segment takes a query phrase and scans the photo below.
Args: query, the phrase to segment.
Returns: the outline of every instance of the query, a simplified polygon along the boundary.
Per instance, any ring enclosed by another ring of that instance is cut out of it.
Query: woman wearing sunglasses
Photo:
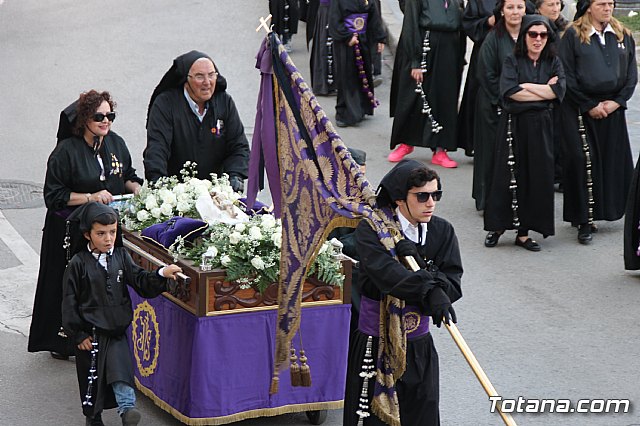
[[[536,231],[546,237],[554,234],[554,197],[553,110],[563,98],[566,90],[564,71],[549,42],[554,34],[548,19],[540,15],[526,15],[523,21],[513,54],[505,59],[500,80],[500,91],[504,108],[499,124],[495,159],[484,217],[485,230],[490,231],[485,240],[485,246],[494,248],[505,229],[517,229],[516,245],[531,251],[540,251],[540,245],[528,236],[529,230]]]
[[[143,181],[137,175],[131,164],[130,154],[123,139],[110,130],[116,115],[114,110],[115,104],[108,92],[99,92],[92,90],[80,95],[79,99],[62,112],[58,134],[58,143],[48,159],[44,188],[44,197],[47,208],[41,249],[40,266],[28,347],[29,352],[50,351],[54,358],[64,359],[73,353],[74,344],[61,330],[62,277],[66,264],[65,251],[63,247],[66,223],[65,219],[75,207],[93,201],[105,204],[112,202],[115,195],[138,192]]]

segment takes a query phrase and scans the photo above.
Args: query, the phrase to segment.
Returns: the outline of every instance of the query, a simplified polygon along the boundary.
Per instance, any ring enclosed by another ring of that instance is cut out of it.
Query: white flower
[[[173,206],[169,205],[171,204],[164,203],[160,208],[161,212],[162,215],[167,216],[173,216]]]
[[[215,245],[214,247],[213,245],[208,247],[205,253],[205,255],[215,258],[216,257],[218,253],[218,250]]]
[[[143,222],[149,219],[150,217],[149,212],[145,210],[139,210],[136,215],[137,219],[141,222]]]
[[[184,201],[180,201],[177,203],[177,207],[176,207],[179,212],[184,213],[190,210],[191,206],[192,205],[188,202]]]
[[[227,255],[223,255],[220,261],[222,265],[226,267],[227,266],[231,263],[231,258]]]
[[[633,17],[637,15],[638,15],[638,13],[632,10],[628,13],[628,17]]]
[[[161,217],[162,213],[160,208],[158,207],[156,207],[151,209],[151,214],[154,218],[158,219]]]
[[[266,229],[270,229],[275,227],[276,225],[276,220],[274,216],[269,214],[262,215],[262,221],[261,219],[262,226]]]
[[[241,233],[245,231],[246,227],[247,226],[243,223],[237,223],[235,226],[235,230]]]
[[[178,200],[180,200],[180,196],[184,194],[187,190],[187,186],[183,183],[179,183],[174,187],[173,192],[177,196]]]
[[[262,270],[265,268],[265,264],[263,260],[258,256],[256,256],[250,260],[251,264],[255,269]]]
[[[183,203],[191,201],[192,199],[191,195],[187,192],[183,192],[177,196],[177,203]]]
[[[151,210],[157,207],[158,207],[155,195],[151,194],[149,194],[146,199],[145,202],[145,206],[147,210]]]
[[[279,248],[281,247],[282,241],[282,233],[280,232],[275,232],[271,235],[271,239],[275,246]]]
[[[164,189],[159,192],[160,199],[162,200],[163,204],[166,204],[171,206],[175,206],[177,202],[177,199],[175,194],[171,191],[167,189]]]
[[[319,254],[321,254],[325,252],[328,248],[329,244],[326,242],[324,243],[323,243],[318,253]]]
[[[242,239],[242,235],[239,232],[235,231],[229,235],[229,240],[230,244],[235,245],[239,243]]]
[[[251,239],[258,240],[262,238],[262,233],[259,227],[257,226],[252,226],[249,230],[249,235]]]

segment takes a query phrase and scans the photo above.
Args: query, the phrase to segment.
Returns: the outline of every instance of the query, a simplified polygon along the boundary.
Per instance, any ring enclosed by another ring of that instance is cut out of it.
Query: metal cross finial
[[[270,13],[266,18],[261,17],[259,20],[260,20],[260,25],[256,28],[256,32],[259,32],[262,27],[268,34],[272,31],[268,23],[272,16]]]

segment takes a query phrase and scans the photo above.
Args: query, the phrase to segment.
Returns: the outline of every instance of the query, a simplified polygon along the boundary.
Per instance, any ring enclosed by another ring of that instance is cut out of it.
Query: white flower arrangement
[[[278,282],[280,266],[280,251],[282,243],[282,223],[271,214],[265,214],[248,217],[241,212],[231,221],[214,214],[232,208],[239,212],[238,208],[240,195],[234,192],[226,175],[219,177],[212,173],[210,181],[196,178],[196,162],[186,162],[181,173],[182,177],[163,177],[154,183],[145,183],[138,194],[131,199],[129,208],[123,215],[123,224],[128,230],[136,231],[178,216],[202,218],[210,224],[206,232],[192,244],[179,237],[169,250],[175,259],[181,256],[194,261],[199,266],[205,253],[212,267],[226,269],[226,280],[239,283],[241,288],[253,287],[262,293],[270,284]],[[326,241],[309,272],[328,284],[341,286],[344,280],[340,262],[335,256],[336,248]],[[210,202],[214,200],[223,209],[213,212],[202,204],[203,198]]]
[[[234,192],[229,183],[227,175],[218,176],[211,174],[211,180],[203,180],[196,178],[196,163],[187,161],[181,171],[182,179],[175,176],[169,177],[162,177],[153,183],[145,182],[139,193],[131,199],[129,208],[123,216],[123,223],[126,228],[133,231],[137,231],[154,224],[159,223],[177,216],[201,218],[196,208],[196,202],[200,196],[214,197],[226,203],[237,206],[240,195]]]
[[[174,257],[182,256],[192,260],[199,266],[205,253],[212,267],[225,269],[227,281],[239,283],[241,288],[253,287],[262,293],[270,284],[278,282],[280,266],[280,247],[282,239],[282,228],[280,220],[269,214],[252,216],[247,223],[231,224],[219,223],[211,225],[198,242],[193,245],[181,240],[170,249]],[[328,284],[341,286],[344,280],[340,262],[335,257],[337,248],[325,241],[309,273],[317,275],[320,280]]]

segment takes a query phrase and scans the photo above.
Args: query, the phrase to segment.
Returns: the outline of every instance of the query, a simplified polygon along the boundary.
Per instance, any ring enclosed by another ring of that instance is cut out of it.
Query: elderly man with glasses
[[[192,51],[177,57],[152,94],[149,106],[147,120],[147,146],[144,152],[145,179],[154,181],[163,176],[178,175],[186,161],[197,162],[198,178],[208,179],[210,173],[229,175],[231,185],[235,191],[242,192],[247,175],[249,152],[249,145],[234,101],[226,91],[227,83],[210,57],[198,51]]]

